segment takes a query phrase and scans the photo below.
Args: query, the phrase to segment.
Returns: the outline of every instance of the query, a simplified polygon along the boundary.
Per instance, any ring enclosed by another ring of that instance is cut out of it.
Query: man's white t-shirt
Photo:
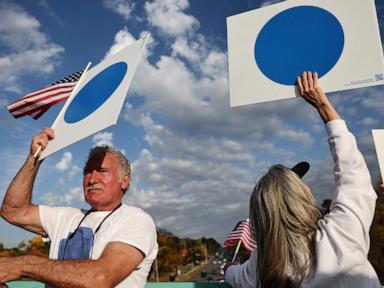
[[[99,231],[94,235],[94,242],[90,254],[89,259],[98,259],[102,253],[107,244],[111,242],[119,242],[127,244],[136,248],[143,252],[145,257],[136,270],[115,287],[127,287],[131,288],[144,287],[153,261],[156,259],[158,248],[156,232],[156,228],[151,217],[141,209],[123,204],[105,220],[100,227]],[[68,239],[69,235],[73,233],[83,218],[87,211],[75,208],[67,207],[52,207],[40,205],[39,210],[41,223],[51,242],[50,249],[49,258],[54,259],[58,259],[60,244],[63,240]],[[80,227],[88,227],[92,229],[94,233],[98,226],[111,211],[99,211],[97,212],[92,212],[85,217]]]

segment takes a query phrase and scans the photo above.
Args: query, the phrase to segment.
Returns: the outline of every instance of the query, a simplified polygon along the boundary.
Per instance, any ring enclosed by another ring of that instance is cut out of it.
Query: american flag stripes
[[[253,238],[250,229],[249,223],[249,219],[248,218],[245,220],[239,221],[233,230],[229,235],[225,241],[224,243],[224,247],[229,248],[230,248],[237,245],[240,240],[242,242],[241,243],[247,250],[251,252],[257,245],[256,241]]]
[[[39,90],[28,94],[7,106],[8,111],[16,118],[28,115],[34,118],[35,120],[42,116],[50,107],[67,99],[76,85],[82,74],[84,70],[81,70],[59,80],[54,83]]]

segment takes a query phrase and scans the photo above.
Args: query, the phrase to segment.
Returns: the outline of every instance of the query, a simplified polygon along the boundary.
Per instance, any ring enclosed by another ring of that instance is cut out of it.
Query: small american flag
[[[7,106],[8,111],[16,118],[28,115],[35,119],[35,120],[42,116],[50,107],[67,99],[76,85],[82,74],[84,70],[80,70],[41,89],[34,92],[30,93],[19,99],[13,102]]]
[[[226,248],[230,248],[237,245],[240,240],[242,242],[241,243],[247,250],[251,252],[257,245],[251,234],[249,223],[249,219],[248,218],[245,220],[239,221],[233,230],[229,235],[227,238],[224,243],[224,247]]]

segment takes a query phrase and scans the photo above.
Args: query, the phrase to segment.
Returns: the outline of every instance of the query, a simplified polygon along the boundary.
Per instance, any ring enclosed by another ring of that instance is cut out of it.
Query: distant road
[[[190,281],[203,282],[217,282],[221,280],[224,280],[224,275],[221,274],[222,269],[221,268],[222,263],[218,264],[213,264],[213,260],[212,260],[204,267],[198,272],[200,273],[193,273],[192,277],[188,280]],[[203,272],[205,271],[206,273]]]

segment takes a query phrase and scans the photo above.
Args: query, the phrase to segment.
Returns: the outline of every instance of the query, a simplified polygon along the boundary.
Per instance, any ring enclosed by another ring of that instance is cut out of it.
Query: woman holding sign
[[[327,97],[319,86],[317,73],[305,72],[297,79],[298,89],[302,97],[317,110],[324,122],[332,155],[334,160],[334,171],[336,186],[329,213],[322,217],[310,189],[300,178],[301,174],[281,165],[272,166],[266,174],[257,182],[250,200],[250,212],[251,226],[259,247],[252,252],[249,260],[241,265],[232,265],[226,270],[225,279],[234,287],[381,287],[377,275],[367,258],[370,243],[369,231],[373,216],[377,196],[371,184],[371,178],[365,162],[357,147],[355,139]]]

